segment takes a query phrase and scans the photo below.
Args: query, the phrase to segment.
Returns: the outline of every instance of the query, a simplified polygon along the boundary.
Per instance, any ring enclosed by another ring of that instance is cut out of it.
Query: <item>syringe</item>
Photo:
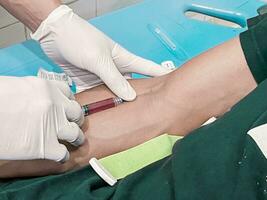
[[[103,111],[117,106],[123,103],[124,101],[124,100],[118,97],[114,97],[116,98],[111,98],[97,102],[82,106],[83,112],[84,112],[84,116],[86,116]]]

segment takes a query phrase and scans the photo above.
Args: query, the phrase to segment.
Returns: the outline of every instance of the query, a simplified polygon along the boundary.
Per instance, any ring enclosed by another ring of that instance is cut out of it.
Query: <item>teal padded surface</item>
[[[205,0],[197,0],[193,1],[189,0],[147,0],[131,8],[127,8],[93,20],[90,22],[103,31],[116,41],[134,53],[154,61],[160,63],[166,60],[172,60],[176,66],[180,66],[193,57],[203,52],[236,36],[241,32],[247,29],[246,20],[257,15],[257,9],[263,5],[263,2],[255,0],[215,0],[211,1]],[[185,16],[185,11],[194,11],[234,22],[241,25],[242,28],[232,28],[191,19]]]
[[[158,63],[168,60],[174,61],[176,66],[180,66],[193,57],[203,52],[236,36],[241,32],[247,29],[246,20],[258,14],[256,10],[265,3],[255,0],[197,0],[193,1],[189,0],[145,0],[143,3],[92,20],[91,23],[103,31],[116,41],[135,53],[139,55],[152,60]],[[187,18],[184,13],[187,11],[193,11],[203,13],[240,24],[242,28],[232,28],[191,19]]]
[[[90,22],[126,48],[140,56],[150,59],[158,63],[167,60],[173,60],[178,67],[188,60],[206,50],[234,37],[246,29],[246,19],[257,15],[257,9],[265,3],[255,0],[217,0],[209,1],[199,0],[195,1],[187,0],[144,0],[144,2],[91,20]],[[39,68],[41,67],[50,71],[60,72],[62,70],[48,59],[43,53],[38,44],[33,41],[28,41],[23,43],[0,50],[0,75],[6,75],[17,76],[36,75]],[[187,18],[183,13],[188,10],[199,12],[236,22],[244,28],[237,29],[198,21]]]
[[[32,40],[29,40],[29,41],[9,47],[8,48],[0,49],[0,73],[1,75],[12,76],[19,76],[36,75],[40,67],[41,67],[49,71],[60,72],[62,72],[61,68],[60,68],[55,64],[44,54],[39,45],[39,44]]]

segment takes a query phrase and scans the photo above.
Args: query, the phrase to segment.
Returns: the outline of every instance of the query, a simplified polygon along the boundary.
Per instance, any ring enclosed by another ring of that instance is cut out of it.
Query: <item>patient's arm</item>
[[[0,177],[19,176],[40,175],[63,172],[74,168],[78,168],[87,164],[90,158],[95,157],[100,158],[127,149],[166,132],[179,135],[185,135],[197,128],[210,117],[215,116],[220,116],[226,112],[236,103],[256,87],[256,83],[253,78],[248,67],[241,49],[239,39],[236,38],[197,57],[192,60],[179,69],[168,75],[158,78],[135,80],[131,81],[132,86],[136,89],[138,96],[137,101],[126,103],[115,108],[92,115],[86,118],[85,124],[83,128],[87,139],[84,145],[80,148],[71,150],[71,159],[63,165],[49,161],[21,161],[8,163],[0,168]],[[85,104],[108,98],[114,96],[103,86],[96,88],[77,95],[77,99],[81,104]],[[4,169],[8,170],[4,173]]]

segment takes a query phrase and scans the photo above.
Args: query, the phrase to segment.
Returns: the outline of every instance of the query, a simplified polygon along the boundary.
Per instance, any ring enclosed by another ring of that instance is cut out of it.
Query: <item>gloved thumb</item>
[[[100,78],[114,94],[126,101],[131,101],[135,99],[136,97],[136,93],[135,91],[129,83],[123,76],[119,71],[115,65],[112,59],[113,58],[108,58],[106,61],[98,66],[98,72],[96,72],[96,75],[100,77]]]
[[[131,53],[116,43],[115,45],[112,53],[113,59],[116,65],[120,69],[122,73],[136,73],[154,77],[161,76],[169,73],[173,70],[171,70],[163,66],[157,64],[152,61],[142,58]]]

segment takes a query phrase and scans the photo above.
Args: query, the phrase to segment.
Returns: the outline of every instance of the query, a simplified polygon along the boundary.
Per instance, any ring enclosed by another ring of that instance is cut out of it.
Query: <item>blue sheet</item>
[[[160,63],[165,60],[171,60],[175,62],[176,66],[180,66],[185,62],[195,56],[207,50],[236,36],[241,32],[247,29],[246,20],[258,14],[256,10],[265,3],[255,0],[219,0],[215,1],[207,0],[197,0],[193,1],[189,0],[145,0],[143,3],[92,20],[91,23],[103,31],[116,41],[126,47],[133,52],[139,55]],[[220,18],[235,22],[243,28],[233,28],[190,19],[184,15],[186,11],[193,11],[203,13]],[[177,48],[173,48],[169,43],[173,44]],[[157,34],[160,30],[162,34]],[[169,39],[171,42],[165,41]]]
[[[246,19],[257,15],[257,9],[263,5],[263,2],[255,0],[225,0],[209,1],[199,0],[195,1],[187,0],[144,0],[144,2],[91,20],[90,22],[108,35],[113,39],[134,53],[141,56],[159,63],[166,60],[171,60],[178,66],[195,56],[227,40],[236,36],[247,28],[246,23]],[[49,71],[61,72],[61,69],[46,57],[36,42],[32,40],[3,49],[0,49],[0,75],[21,76],[36,75],[39,68],[41,67]],[[231,28],[224,26],[202,22],[187,18],[184,13],[187,11],[194,11],[229,20],[240,24],[242,28]]]

